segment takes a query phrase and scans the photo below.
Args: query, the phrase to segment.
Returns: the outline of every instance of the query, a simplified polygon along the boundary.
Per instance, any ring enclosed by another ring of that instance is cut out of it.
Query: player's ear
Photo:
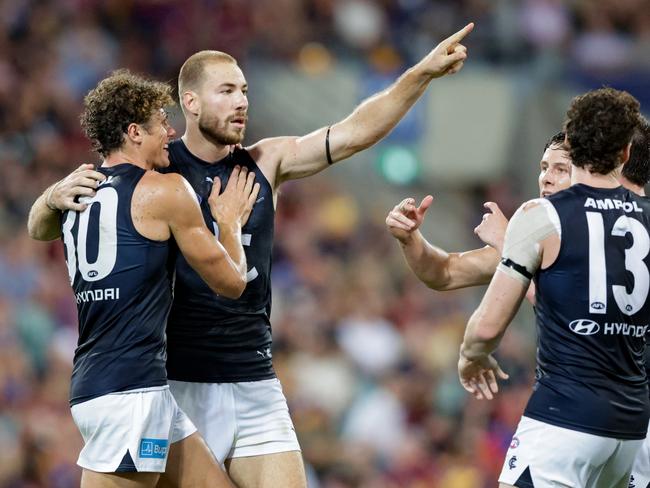
[[[127,127],[126,134],[126,138],[139,145],[142,141],[144,129],[140,124],[132,123]]]
[[[190,113],[196,116],[199,115],[199,99],[197,93],[190,90],[188,90],[183,92],[181,100],[182,106],[183,104],[183,109],[186,113]]]

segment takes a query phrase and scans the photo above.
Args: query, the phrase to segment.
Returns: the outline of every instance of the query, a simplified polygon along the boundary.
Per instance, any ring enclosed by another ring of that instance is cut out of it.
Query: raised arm
[[[504,242],[503,258],[479,306],[468,322],[460,350],[459,367],[459,375],[462,386],[479,399],[484,398],[491,399],[498,392],[497,377],[507,378],[491,355],[496,349],[502,337],[517,311],[525,295],[533,276],[539,268],[549,266],[555,259],[559,250],[559,218],[549,201],[539,199],[526,203],[516,212],[508,226]]]
[[[65,178],[47,188],[31,207],[28,219],[28,232],[30,237],[37,240],[48,241],[61,237],[61,210],[75,210],[82,211],[86,208],[87,204],[75,202],[75,198],[79,196],[94,196],[98,184],[106,178],[103,174],[94,170],[93,164],[82,164],[72,173]]]
[[[422,235],[419,229],[425,214],[434,199],[429,194],[422,201],[419,207],[415,207],[415,201],[411,198],[406,199],[392,209],[386,220],[386,224],[389,231],[399,242],[408,265],[418,278],[430,288],[440,291],[487,284],[493,275],[499,260],[499,253],[489,246],[483,248],[459,253],[449,253],[444,250],[429,243]]]
[[[241,232],[242,218],[246,214],[250,195],[245,193],[246,185],[239,187],[235,186],[236,191],[231,191],[225,198],[231,200],[228,204],[230,210],[220,215],[222,221],[219,227],[222,240],[226,241],[233,252],[232,256],[206,227],[196,196],[188,182],[178,174],[161,175],[150,172],[150,194],[145,189],[141,192],[144,208],[151,209],[154,219],[162,223],[168,234],[173,235],[181,251],[190,265],[201,277],[215,293],[234,299],[242,295],[246,285],[246,263],[241,241]]]
[[[250,149],[257,162],[265,167],[264,171],[271,179],[276,187],[283,181],[309,176],[323,170],[331,163],[345,159],[371,146],[383,138],[392,130],[424,92],[433,79],[458,72],[462,67],[467,55],[467,49],[460,43],[473,28],[474,24],[470,24],[443,41],[419,62],[404,73],[388,88],[370,97],[360,104],[348,117],[328,127],[322,128],[302,137],[284,137],[262,140]],[[329,148],[330,160],[328,161],[326,146]]]

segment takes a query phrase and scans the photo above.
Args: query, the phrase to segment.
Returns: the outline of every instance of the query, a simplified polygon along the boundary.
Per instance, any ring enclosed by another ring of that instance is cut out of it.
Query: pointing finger
[[[442,42],[443,46],[447,47],[452,46],[459,43],[472,31],[474,27],[474,23],[469,23],[464,27],[460,30],[450,36]]]

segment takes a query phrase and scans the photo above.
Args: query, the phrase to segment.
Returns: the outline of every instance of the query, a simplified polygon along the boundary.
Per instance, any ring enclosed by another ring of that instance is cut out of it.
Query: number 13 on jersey
[[[645,304],[650,288],[650,274],[644,260],[650,251],[650,238],[647,230],[642,223],[631,217],[623,215],[617,219],[611,231],[611,236],[624,237],[629,233],[633,236],[633,243],[631,247],[625,250],[625,269],[631,273],[634,279],[632,290],[628,293],[625,285],[613,284],[612,291],[616,304],[623,313],[630,316],[638,312]],[[589,309],[591,314],[605,314],[607,310],[607,278],[606,255],[605,247],[610,238],[605,236],[604,222],[602,214],[598,212],[586,212],[589,234]]]

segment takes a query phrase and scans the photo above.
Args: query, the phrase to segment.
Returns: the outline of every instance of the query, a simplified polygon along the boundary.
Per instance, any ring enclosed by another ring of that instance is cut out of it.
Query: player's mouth
[[[247,118],[246,116],[240,116],[238,117],[233,117],[230,121],[231,124],[239,128],[243,128],[246,126]]]
[[[544,199],[545,198],[553,194],[553,192],[546,190],[544,191],[542,191],[541,195]]]

